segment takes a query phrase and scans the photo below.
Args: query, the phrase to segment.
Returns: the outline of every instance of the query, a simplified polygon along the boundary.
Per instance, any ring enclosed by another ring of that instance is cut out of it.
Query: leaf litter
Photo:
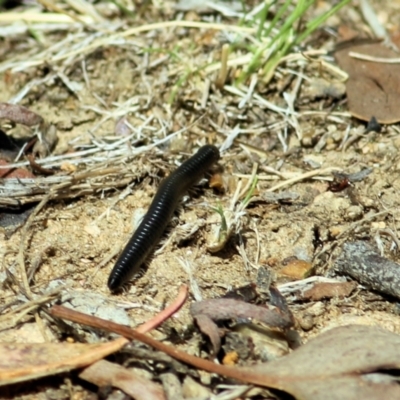
[[[55,149],[39,148],[34,158],[14,159],[7,168],[27,168],[35,178],[3,179],[0,194],[1,206],[18,208],[23,204],[40,202],[26,226],[2,242],[3,275],[2,327],[11,330],[19,323],[29,322],[36,325],[44,340],[54,340],[43,309],[56,297],[64,299],[70,286],[84,293],[103,292],[106,275],[126,236],[132,231],[134,210],[147,207],[160,179],[204,142],[223,144],[224,154],[220,166],[225,191],[214,193],[205,186],[189,196],[180,216],[187,232],[194,232],[176,245],[168,241],[149,266],[148,272],[112,303],[128,312],[132,326],[146,324],[152,315],[162,310],[182,281],[190,280],[191,290],[198,300],[215,301],[228,290],[253,281],[257,269],[266,264],[299,324],[296,329],[307,344],[271,364],[261,364],[265,371],[276,362],[288,360],[277,374],[262,373],[249,375],[247,370],[195,360],[196,368],[213,371],[220,376],[231,376],[245,382],[283,390],[299,398],[313,398],[312,387],[319,396],[329,396],[377,398],[378,389],[395,398],[397,388],[377,357],[375,365],[358,375],[347,370],[332,372],[314,355],[320,351],[329,360],[332,355],[313,343],[328,333],[317,334],[354,316],[364,316],[368,324],[379,324],[400,333],[395,305],[367,290],[351,282],[348,289],[340,278],[325,278],[343,244],[354,237],[369,238],[396,258],[397,209],[398,129],[395,125],[371,130],[350,117],[342,103],[344,75],[328,56],[335,42],[321,30],[305,48],[295,48],[276,65],[264,51],[261,58],[254,57],[254,48],[267,50],[265,39],[258,35],[262,4],[254,4],[249,15],[220,2],[204,15],[189,11],[177,20],[172,1],[143,6],[133,23],[110,7],[106,18],[100,6],[83,1],[81,9],[73,3],[63,4],[66,14],[30,9],[21,25],[20,13],[12,11],[0,13],[0,32],[9,51],[1,54],[3,102],[18,103],[46,118],[46,124],[56,126],[58,139]],[[173,344],[170,355],[181,349],[207,358],[200,335],[194,335],[188,304],[151,334]],[[223,343],[231,333],[241,333],[251,351],[256,329],[230,313],[229,322],[217,321],[219,328],[229,332],[222,339]],[[293,368],[293,383],[283,372],[292,368],[292,355],[305,348],[303,356],[295,359],[307,366],[306,351],[315,357],[315,364],[328,371],[325,379],[314,369],[306,377]],[[210,230],[220,232],[224,218],[230,222],[228,240],[220,240],[218,251],[210,256],[201,242]],[[189,368],[184,371],[210,392],[233,397],[236,392],[214,385],[210,376]],[[286,259],[305,267],[298,275],[282,276],[278,271]],[[98,332],[89,334],[75,324],[66,331],[83,341],[98,340]],[[140,371],[151,370],[150,379],[162,377],[168,364],[148,362]],[[231,350],[231,362],[256,364],[258,355],[254,352],[245,360],[227,345],[221,349]],[[88,296],[87,312],[100,316],[102,299]],[[365,335],[365,350],[379,334],[372,327],[350,332]],[[255,69],[247,81],[242,76],[260,61],[275,66],[270,73]],[[45,296],[45,292],[54,280],[62,284],[62,295]],[[116,377],[122,368],[113,364],[117,372],[108,374],[106,382],[122,388]],[[328,2],[320,2],[310,14],[332,8]],[[374,319],[377,310],[391,318],[389,323]],[[5,125],[7,134],[14,139],[19,130]],[[256,396],[248,388],[236,387],[246,397]],[[328,192],[328,183],[336,180],[337,191]],[[311,288],[316,289],[311,299],[301,295]],[[273,16],[281,2],[273,3],[269,17]],[[314,92],[303,95],[302,89],[310,84]],[[370,171],[358,179],[349,179],[360,171]],[[35,27],[27,37],[26,20]],[[343,355],[333,339],[326,342]],[[123,366],[128,381],[135,377]],[[339,21],[336,16],[328,23],[336,27]],[[86,31],[81,22],[97,28]],[[289,185],[291,192],[280,192]],[[309,315],[315,322],[306,324]],[[335,327],[332,334],[342,335]],[[212,215],[219,206],[220,215]]]
[[[288,355],[276,360],[247,367],[226,367],[193,356],[120,325],[72,311],[68,311],[58,306],[51,310],[53,315],[122,334],[127,338],[136,339],[163,351],[179,360],[202,369],[242,381],[288,392],[297,398],[306,400],[317,399],[359,399],[361,394],[367,400],[380,399],[383,390],[388,399],[396,399],[400,393],[400,387],[397,382],[396,370],[400,368],[399,357],[400,336],[381,328],[358,325],[351,325],[335,328],[321,334]]]
[[[366,44],[357,44],[357,40],[353,39],[347,46],[345,42],[340,44],[340,50],[335,52],[335,57],[340,67],[348,73],[349,77],[346,83],[346,90],[349,109],[352,115],[365,121],[369,121],[374,117],[379,123],[388,124],[392,124],[400,121],[400,113],[397,106],[400,99],[400,83],[398,73],[398,64],[390,62],[396,60],[400,62],[397,52],[385,46],[382,42]],[[394,41],[395,44],[400,45],[399,35]]]

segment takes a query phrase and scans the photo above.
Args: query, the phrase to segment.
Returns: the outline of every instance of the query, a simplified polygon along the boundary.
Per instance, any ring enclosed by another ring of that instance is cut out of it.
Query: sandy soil
[[[302,140],[290,127],[286,153],[271,126],[282,118],[250,101],[242,110],[238,108],[239,97],[212,87],[206,109],[199,107],[206,76],[199,73],[192,74],[182,87],[176,87],[177,79],[195,64],[217,59],[223,36],[217,31],[177,28],[148,33],[130,39],[125,46],[106,46],[85,57],[87,79],[90,87],[85,82],[80,60],[64,70],[70,80],[82,85],[77,97],[58,78],[34,87],[21,102],[56,126],[59,140],[53,155],[72,151],[71,141],[78,139],[81,145],[92,141],[89,132],[102,118],[92,107],[108,109],[135,96],[139,110],[127,114],[131,126],[142,126],[144,118],[153,115],[154,137],[149,130],[137,136],[141,143],[147,143],[185,127],[191,127],[168,143],[137,157],[130,157],[128,145],[126,162],[132,169],[145,171],[130,187],[96,192],[84,197],[50,202],[37,216],[30,230],[24,254],[27,268],[36,268],[31,285],[35,294],[43,293],[59,285],[64,285],[76,308],[135,326],[144,322],[174,299],[181,284],[190,282],[190,274],[204,299],[222,296],[228,289],[255,282],[258,266],[266,266],[274,272],[277,286],[293,279],[280,273],[283,266],[292,259],[304,260],[312,266],[310,273],[323,276],[329,274],[344,242],[359,239],[382,243],[385,256],[400,263],[400,256],[392,238],[381,231],[389,229],[397,236],[400,225],[398,216],[400,181],[399,135],[397,126],[385,126],[381,132],[364,135],[344,149],[342,145],[349,125],[351,134],[362,131],[365,123],[346,117],[327,120],[324,115],[301,115],[298,119]],[[219,163],[225,188],[225,192],[213,191],[205,181],[185,197],[180,211],[174,218],[161,250],[157,251],[144,273],[117,295],[111,295],[105,283],[118,253],[132,233],[137,220],[146,211],[161,179],[204,143],[221,145],[229,133],[239,124],[243,132],[222,156]],[[348,297],[305,302],[287,299],[298,322],[297,331],[304,340],[334,326],[355,323],[378,325],[400,334],[400,321],[396,301],[359,287]],[[238,185],[247,186],[255,165],[259,178],[254,195],[260,198],[274,185],[286,179],[267,172],[266,168],[273,168],[287,177],[321,168],[336,167],[346,173],[354,173],[369,167],[373,172],[363,180],[340,192],[328,191],[331,173],[297,182],[278,191],[296,193],[295,199],[288,202],[253,201],[238,220],[228,242],[222,250],[213,254],[207,250],[220,223],[220,216],[212,209],[219,206],[228,211]],[[15,73],[2,72],[0,82],[1,101],[14,97],[31,79],[43,77],[53,67],[44,65]],[[193,323],[188,310],[192,295],[184,308],[153,335],[160,339],[176,333],[182,338],[192,334]],[[21,240],[21,228],[10,235],[6,229],[0,230],[0,238],[3,266],[18,274],[15,263]],[[265,90],[261,84],[256,88],[259,94],[278,106],[287,107],[280,91],[289,75],[283,66]],[[44,340],[32,323],[6,329],[8,322],[3,321],[0,341]],[[400,16],[398,2],[379,2],[379,17],[392,29]],[[303,111],[329,111],[324,100],[307,99],[307,80],[298,97],[298,110]],[[33,41],[25,37],[4,40],[14,52],[1,54],[2,63],[17,55],[22,58]],[[99,127],[94,134],[97,140],[114,136],[116,120],[110,119]],[[331,18],[330,24],[340,23],[342,17],[358,27],[362,22],[353,9]],[[15,298],[18,287],[4,285],[0,305],[5,305]],[[167,6],[163,11],[155,9],[146,16],[150,22],[173,15]],[[197,337],[180,344],[182,349],[195,353],[201,339]],[[183,54],[181,63],[161,58],[175,48]],[[310,64],[302,68],[303,73],[312,78],[317,68]],[[50,337],[58,336],[50,323],[45,320],[45,329]],[[329,48],[334,40],[328,37],[322,45]],[[291,91],[296,83],[294,78],[284,90]],[[162,49],[152,52],[141,51],[148,46]],[[176,91],[174,103],[167,104],[172,91]],[[195,18],[194,13],[186,13],[184,18]]]

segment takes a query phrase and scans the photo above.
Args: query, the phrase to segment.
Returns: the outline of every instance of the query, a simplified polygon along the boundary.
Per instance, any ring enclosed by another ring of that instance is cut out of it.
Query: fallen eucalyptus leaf
[[[128,342],[125,338],[120,338],[112,342],[97,344],[67,343],[0,343],[0,386],[56,374],[89,365],[118,350]]]
[[[398,54],[381,43],[364,43],[360,42],[359,44],[344,46],[335,52],[335,57],[340,67],[348,73],[349,78],[346,84],[349,111],[355,117],[365,121],[370,121],[373,116],[379,123],[390,124],[400,121],[400,111],[398,107],[400,96],[400,78],[398,72],[398,64],[372,61],[375,59],[384,59],[388,61],[394,58],[398,58]],[[372,58],[368,61],[354,57],[355,53]],[[395,42],[398,43],[398,37]]]
[[[381,375],[391,378],[390,372],[385,375],[384,371],[400,369],[400,336],[377,327],[357,325],[349,325],[330,330],[322,334],[283,358],[248,368],[240,368],[246,375],[251,374],[250,382],[288,392],[299,400],[379,400],[400,399],[400,385],[392,379],[382,379]],[[380,372],[381,379],[371,379],[371,372]]]

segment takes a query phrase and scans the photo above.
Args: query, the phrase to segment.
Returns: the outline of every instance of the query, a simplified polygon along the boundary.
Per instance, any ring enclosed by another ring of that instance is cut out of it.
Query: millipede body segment
[[[111,291],[115,291],[132,278],[139,271],[141,266],[146,259],[158,243],[173,215],[182,197],[188,189],[199,181],[205,173],[214,163],[218,161],[220,155],[218,148],[212,145],[205,145],[199,149],[197,153],[183,163],[172,173],[162,181],[156,194],[153,199],[148,211],[134,234],[125,247],[112,270],[108,280],[108,286]]]

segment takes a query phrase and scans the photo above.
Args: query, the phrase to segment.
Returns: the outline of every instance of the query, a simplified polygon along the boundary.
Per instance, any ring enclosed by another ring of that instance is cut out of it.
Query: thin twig
[[[289,179],[274,186],[266,190],[270,192],[292,185],[297,182],[305,180],[313,177],[330,173],[334,171],[339,171],[343,170],[341,168],[333,167],[329,167],[327,168],[314,170],[299,175],[299,176]]]
[[[160,325],[181,308],[184,304],[188,296],[188,285],[181,285],[177,298],[167,307],[162,311],[150,320],[136,328],[137,332],[146,333],[156,328]]]
[[[387,57],[377,57],[352,51],[347,54],[351,57],[358,59],[372,62],[381,63],[392,64],[396,64],[400,63],[400,57],[393,57],[395,58]]]
[[[82,324],[116,333],[132,340],[137,340],[165,353],[174,358],[185,363],[200,369],[242,381],[261,385],[262,386],[271,386],[269,380],[263,375],[255,375],[250,371],[246,371],[238,368],[228,367],[214,363],[186,353],[164,343],[158,341],[153,338],[123,325],[78,312],[62,306],[55,305],[50,310],[50,314],[56,317],[66,319],[73,322]]]

